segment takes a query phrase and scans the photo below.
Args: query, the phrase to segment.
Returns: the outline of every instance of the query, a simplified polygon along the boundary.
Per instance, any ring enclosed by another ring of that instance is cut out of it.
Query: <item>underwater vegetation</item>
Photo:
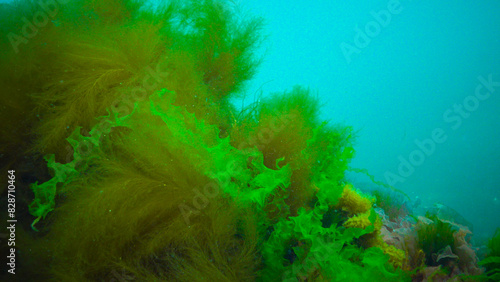
[[[426,255],[425,260],[426,265],[433,266],[437,266],[440,262],[440,257],[437,256],[438,252],[444,249],[452,247],[451,251],[455,251],[453,249],[455,244],[454,231],[450,223],[444,222],[436,217],[431,216],[427,217],[433,221],[433,222],[427,225],[423,224],[420,228],[417,229],[419,247],[423,250]]]
[[[486,275],[488,281],[496,281],[500,280],[500,229],[497,229],[494,236],[490,239],[488,243],[488,247],[489,251],[486,258],[479,263],[480,265],[484,265],[486,269]]]
[[[36,1],[20,1],[0,11],[2,39],[0,74],[2,105],[0,120],[4,125],[1,136],[2,168],[19,167],[24,176],[18,182],[29,186],[17,203],[25,203],[25,230],[19,230],[19,277],[28,281],[33,277],[43,281],[100,281],[104,280],[173,281],[407,281],[453,274],[481,275],[475,254],[465,236],[471,233],[435,216],[418,223],[405,212],[388,211],[401,204],[398,200],[365,194],[346,179],[345,174],[354,155],[355,134],[351,127],[319,119],[321,101],[305,87],[297,86],[281,93],[275,93],[241,110],[233,106],[230,99],[245,93],[245,84],[257,70],[259,59],[253,55],[261,39],[262,19],[239,15],[233,3],[215,0],[191,1],[165,1],[153,8],[139,1],[115,0],[77,0],[56,2],[47,12],[51,20],[28,36],[20,18],[32,19],[41,8]],[[498,274],[498,234],[491,242],[492,253],[484,262],[491,278]],[[436,267],[426,274],[426,267]]]
[[[71,148],[65,139],[79,126],[88,133],[96,123],[96,117],[104,115],[112,107],[128,111],[136,99],[143,99],[156,90],[166,88],[176,92],[178,96],[176,103],[208,122],[221,124],[230,123],[230,108],[226,98],[236,93],[245,81],[253,75],[258,60],[253,58],[252,51],[260,39],[257,35],[261,24],[261,19],[253,18],[243,22],[232,15],[227,7],[212,1],[191,1],[189,5],[173,0],[150,12],[140,1],[91,1],[77,0],[51,7],[55,18],[28,36],[22,35],[29,29],[23,26],[22,18],[33,19],[40,8],[36,1],[15,1],[13,7],[2,15],[3,34],[0,85],[3,89],[2,96],[6,99],[0,119],[6,120],[17,116],[30,129],[27,133],[18,129],[2,128],[7,134],[2,134],[2,149],[6,152],[31,152],[39,155],[54,154],[58,162],[67,162],[71,155]]]

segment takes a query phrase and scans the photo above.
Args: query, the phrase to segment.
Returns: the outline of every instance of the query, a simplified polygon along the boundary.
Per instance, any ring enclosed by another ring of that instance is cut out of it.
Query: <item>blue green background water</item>
[[[347,1],[297,1],[272,0],[268,1],[240,1],[244,8],[267,19],[268,40],[263,45],[264,62],[249,92],[256,91],[261,85],[264,93],[289,89],[296,84],[309,85],[326,104],[323,109],[323,117],[351,125],[360,130],[353,167],[366,168],[380,180],[386,181],[386,172],[397,174],[401,156],[407,161],[411,153],[420,148],[414,142],[431,138],[433,130],[441,128],[447,138],[445,142],[437,145],[433,153],[425,156],[425,160],[402,182],[398,182],[393,186],[404,191],[414,199],[419,196],[427,206],[438,202],[455,209],[473,224],[475,236],[489,236],[500,224],[500,87],[496,86],[488,99],[479,102],[476,108],[469,96],[474,96],[480,76],[500,83],[500,1],[391,1],[383,0]],[[367,27],[373,32],[369,43],[347,59],[341,47],[344,42],[355,47],[355,36]],[[400,13],[392,14],[390,21],[377,32],[375,15],[388,8],[388,4]],[[454,112],[454,104],[463,104],[467,97],[469,116],[464,119]],[[444,115],[449,110],[453,111],[447,118],[460,117],[461,123],[446,121]]]
[[[265,96],[272,92],[288,90],[295,84],[309,86],[325,104],[322,113],[323,118],[350,125],[359,130],[353,167],[368,169],[378,180],[387,181],[388,172],[397,175],[401,160],[418,153],[419,149],[415,142],[431,138],[435,129],[442,129],[447,141],[437,145],[414,170],[393,185],[415,199],[419,197],[426,206],[438,202],[455,209],[473,224],[476,236],[490,236],[500,223],[500,86],[495,86],[489,97],[473,106],[475,89],[481,83],[478,77],[500,83],[500,1],[466,1],[462,0],[430,1],[399,1],[378,0],[348,1],[320,0],[316,1],[280,0],[256,1],[235,1],[241,12],[264,17],[267,24],[263,33],[269,35],[257,55],[263,57],[263,62],[254,80],[248,85],[245,99],[234,102],[248,104],[259,98],[260,89]],[[458,114],[453,112],[454,107],[465,102],[470,102],[467,118],[460,117],[461,123],[457,123]],[[361,47],[354,42],[361,32],[366,35],[366,28],[370,34]],[[341,47],[348,45],[358,48],[356,52],[347,56]],[[386,16],[381,24],[376,18],[390,13],[390,20]],[[449,110],[453,111],[447,117],[456,119],[450,122],[443,116]],[[354,180],[360,175],[350,175]]]

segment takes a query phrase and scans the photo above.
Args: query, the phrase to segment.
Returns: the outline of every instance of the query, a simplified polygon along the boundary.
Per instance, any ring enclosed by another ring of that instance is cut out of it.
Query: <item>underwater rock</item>
[[[469,275],[481,275],[482,271],[478,266],[478,258],[476,252],[478,248],[473,247],[470,239],[472,234],[468,227],[446,220],[440,220],[444,223],[450,225],[453,232],[454,244],[445,247],[430,255],[437,266],[429,266],[425,267],[413,277],[417,281],[447,281],[453,277],[460,274]],[[418,223],[410,216],[392,222],[382,209],[376,207],[376,211],[382,221],[382,225],[380,234],[386,243],[406,252],[409,268],[414,269],[424,265],[424,254],[418,245],[418,235],[416,231],[418,225],[428,226],[434,224],[434,220],[421,216],[417,217]],[[447,270],[450,273],[446,274]]]
[[[442,265],[446,265],[451,261],[458,261],[459,257],[453,253],[450,246],[448,245],[443,249],[439,251],[435,254],[433,254],[433,257],[437,263]]]
[[[387,244],[392,245],[400,249],[404,249],[405,241],[405,237],[408,237],[413,231],[412,226],[415,222],[414,219],[408,216],[397,221],[397,222],[389,220],[388,216],[384,212],[381,208],[376,208],[375,210],[381,218],[382,222],[381,235],[383,239]]]
[[[464,226],[468,227],[470,231],[473,231],[473,224],[468,221],[459,213],[455,210],[448,206],[441,204],[436,203],[433,208],[428,213],[435,214],[440,220],[452,222]]]

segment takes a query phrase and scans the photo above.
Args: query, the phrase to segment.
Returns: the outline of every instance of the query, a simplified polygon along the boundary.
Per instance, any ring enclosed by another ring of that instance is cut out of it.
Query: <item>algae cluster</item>
[[[133,0],[77,0],[72,1],[47,1],[45,6],[35,1],[20,1],[2,10],[2,51],[0,73],[1,96],[4,102],[0,118],[2,123],[1,148],[4,155],[3,167],[21,166],[27,156],[40,171],[30,187],[34,193],[28,196],[33,231],[23,232],[22,256],[25,275],[38,275],[38,279],[58,281],[97,281],[115,279],[145,281],[400,281],[410,279],[411,272],[405,251],[388,244],[381,238],[382,220],[373,207],[374,199],[361,193],[346,180],[344,174],[354,154],[352,128],[319,119],[320,101],[305,88],[300,86],[274,95],[239,111],[231,103],[231,98],[244,93],[244,84],[255,72],[260,60],[253,55],[261,39],[262,19],[239,15],[234,4],[216,0],[190,1],[165,1],[155,8]],[[36,30],[19,23],[19,18],[37,21]],[[40,16],[40,11],[45,11],[46,23]]]

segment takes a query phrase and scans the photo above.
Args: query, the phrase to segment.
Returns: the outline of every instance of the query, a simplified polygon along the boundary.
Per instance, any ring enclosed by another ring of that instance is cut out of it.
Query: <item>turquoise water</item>
[[[265,32],[269,37],[261,49],[264,61],[248,92],[245,102],[251,102],[262,89],[264,97],[269,92],[287,90],[297,83],[311,87],[325,103],[323,114],[325,118],[352,125],[359,131],[353,167],[366,168],[380,180],[393,183],[394,187],[402,190],[413,199],[420,198],[424,206],[431,206],[437,202],[448,206],[457,211],[474,225],[475,236],[490,236],[500,224],[500,85],[500,1],[390,1],[384,0],[348,2],[344,1],[271,1],[240,1],[242,8],[264,17],[267,22]],[[481,88],[479,95],[483,100],[474,99],[476,87],[491,77],[492,89]],[[413,171],[405,166],[402,175],[398,171],[398,166],[413,156]],[[426,140],[432,137],[435,129],[441,135],[434,149]],[[428,143],[426,152],[420,149],[416,142]],[[458,107],[465,103],[463,116]],[[361,177],[353,174],[354,179]],[[394,175],[403,177],[394,179]]]

